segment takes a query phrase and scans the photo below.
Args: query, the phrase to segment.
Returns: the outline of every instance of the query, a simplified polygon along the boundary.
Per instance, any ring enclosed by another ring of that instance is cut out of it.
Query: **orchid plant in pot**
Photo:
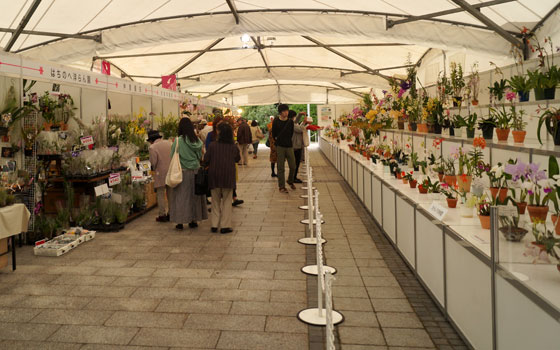
[[[532,222],[542,222],[546,221],[549,209],[548,204],[550,197],[547,195],[552,192],[553,181],[547,177],[545,170],[539,170],[539,165],[534,163],[529,163],[525,175],[526,180],[522,185],[523,188],[527,190],[528,200],[527,209]]]
[[[459,159],[460,152],[459,148],[455,147],[456,148],[452,148],[448,156],[444,158],[442,163],[444,172],[444,177],[443,181],[447,184],[451,186],[455,186],[457,182],[457,176],[455,166],[456,161]]]
[[[466,137],[469,138],[474,138],[475,131],[478,117],[476,113],[471,113],[466,117],[465,117],[458,115],[455,116],[455,127],[458,128],[465,127],[466,131]]]
[[[475,62],[471,67],[471,74],[468,79],[466,89],[466,96],[470,98],[473,106],[477,106],[479,101],[478,100],[479,88],[480,82],[480,78],[478,68],[478,62]]]
[[[460,63],[452,62],[451,61],[450,66],[451,71],[450,76],[451,85],[453,92],[453,106],[456,107],[460,106],[462,101],[462,96],[463,90],[465,86],[465,81],[463,75],[463,69]]]
[[[477,204],[477,213],[481,224],[481,228],[489,230],[490,228],[490,203],[485,197],[481,198]]]
[[[548,193],[549,200],[553,203],[554,209],[554,214],[551,216],[556,234],[560,236],[560,219],[559,221],[560,213],[560,207],[559,203],[560,199],[560,169],[556,157],[550,155],[549,160],[549,178],[551,179],[552,191]]]
[[[537,135],[538,139],[541,144],[543,143],[541,139],[541,130],[543,125],[545,126],[547,131],[552,137],[555,145],[560,145],[560,108],[553,107],[549,107],[540,115],[538,123],[537,131]],[[541,113],[541,109],[536,112]]]
[[[410,172],[405,173],[404,178],[405,179],[407,180],[410,187],[412,189],[416,188],[417,182],[417,181],[414,177],[414,172],[412,171],[408,171]]]
[[[496,132],[498,141],[507,141],[510,131],[510,127],[513,115],[514,114],[507,111],[504,103],[502,103],[500,107],[490,107],[490,115],[495,122]],[[513,92],[510,91],[506,93],[506,99],[512,103],[512,107],[514,108],[514,101],[517,95]]]
[[[512,177],[512,186],[510,190],[519,214],[524,214],[526,209],[527,205],[526,199],[528,194],[527,189],[523,184],[528,180],[527,176],[529,171],[531,171],[529,165],[518,160],[505,166],[504,171]]]
[[[507,198],[508,192],[507,180],[510,176],[505,172],[505,167],[500,162],[497,165],[491,168],[486,173],[488,176],[490,183],[490,191],[494,200],[497,198],[498,204],[505,204]]]
[[[446,183],[442,183],[440,186],[440,191],[446,196],[446,200],[449,208],[456,208],[458,200],[458,187],[455,183],[455,185],[450,185]]]
[[[557,270],[560,271],[560,238],[555,237],[554,231],[548,229],[544,223],[533,223],[532,232],[534,239],[531,243],[526,245],[526,249],[523,254],[524,256],[533,258],[532,263],[540,262],[549,264],[556,263]],[[552,262],[550,258],[554,259]]]

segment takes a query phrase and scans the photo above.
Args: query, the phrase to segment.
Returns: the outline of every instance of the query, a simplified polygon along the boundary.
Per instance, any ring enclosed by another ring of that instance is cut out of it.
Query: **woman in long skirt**
[[[178,132],[178,136],[173,143],[171,155],[173,155],[177,146],[182,170],[183,181],[175,187],[170,190],[169,197],[170,221],[177,223],[176,228],[183,229],[183,223],[189,223],[189,227],[194,228],[198,227],[197,221],[207,220],[208,215],[205,195],[199,196],[195,194],[195,175],[199,168],[202,154],[202,143],[196,135],[192,122],[187,118],[182,118],[179,123]]]

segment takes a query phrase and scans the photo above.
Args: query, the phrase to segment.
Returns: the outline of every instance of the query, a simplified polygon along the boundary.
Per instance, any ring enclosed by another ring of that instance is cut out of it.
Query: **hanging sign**
[[[132,170],[131,171],[131,176],[132,182],[138,182],[143,180],[144,178],[143,173],[142,171]]]
[[[428,210],[437,220],[442,221],[448,211],[449,210],[436,202],[432,202],[432,203]]]
[[[162,88],[170,90],[176,91],[177,87],[177,84],[176,75],[169,75],[165,76],[162,76],[162,85],[161,83]]]
[[[93,136],[83,136],[85,137],[81,137],[80,140],[82,144],[82,145],[86,146],[93,145],[94,143],[94,141]]]
[[[110,62],[103,60],[101,66],[101,73],[107,75],[111,75],[110,70],[111,72],[111,66]]]
[[[121,180],[120,173],[111,173],[109,176],[109,186],[113,186],[121,183]]]

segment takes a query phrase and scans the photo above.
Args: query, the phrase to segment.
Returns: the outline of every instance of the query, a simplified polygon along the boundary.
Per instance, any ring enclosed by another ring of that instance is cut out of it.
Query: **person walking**
[[[211,231],[216,232],[220,228],[220,233],[225,234],[233,231],[231,223],[232,209],[232,198],[234,189],[236,186],[236,163],[240,161],[241,157],[239,148],[235,146],[233,138],[233,128],[227,123],[221,123],[218,127],[218,137],[217,141],[211,143],[204,157],[204,164],[208,166],[209,188],[211,189],[212,203],[211,219],[212,223]]]
[[[240,165],[248,165],[248,153],[249,147],[253,142],[251,130],[249,126],[244,118],[239,118],[238,123],[237,136],[237,140],[239,148],[241,155],[241,160]]]
[[[270,121],[267,125],[268,134],[268,138],[267,145],[270,149],[269,160],[271,164],[271,177],[277,177],[277,174],[275,172],[275,165],[277,162],[277,155],[276,148],[274,140],[272,136],[272,128],[273,122],[275,118],[274,116],[270,116]]]
[[[149,160],[154,171],[154,188],[157,194],[158,214],[156,218],[156,222],[167,222],[170,220],[168,211],[167,200],[167,192],[165,180],[169,167],[171,159],[170,157],[172,142],[168,140],[163,140],[158,130],[150,130],[148,133],[148,142],[151,144],[149,148]]]
[[[296,188],[294,184],[295,164],[295,159],[292,144],[292,138],[294,131],[294,124],[293,120],[289,118],[289,107],[283,103],[278,106],[279,117],[275,118],[272,127],[272,136],[275,142],[277,155],[278,179],[279,192],[286,193],[288,192],[285,186],[287,182],[290,187],[291,189],[295,190]],[[287,180],[285,178],[285,162],[288,161],[289,171],[289,175]]]
[[[258,148],[260,141],[264,138],[264,134],[263,134],[257,121],[253,120],[251,124],[251,133],[253,144],[253,159],[257,159],[257,154]]]
[[[202,143],[195,133],[194,126],[189,118],[182,118],[179,123],[178,130],[178,136],[175,140],[171,148],[171,157],[177,147],[179,155],[182,172],[183,181],[169,192],[170,220],[177,223],[176,228],[183,229],[183,223],[189,223],[189,227],[194,228],[198,227],[197,221],[201,221],[207,219],[208,215],[205,195],[199,196],[195,194],[195,176],[200,166],[202,151]]]
[[[306,136],[305,115],[301,112],[296,118],[294,124],[294,133],[292,138],[292,142],[294,151],[295,164],[294,183],[302,183],[302,180],[297,178],[298,173],[300,164],[302,160],[304,146],[304,136]]]

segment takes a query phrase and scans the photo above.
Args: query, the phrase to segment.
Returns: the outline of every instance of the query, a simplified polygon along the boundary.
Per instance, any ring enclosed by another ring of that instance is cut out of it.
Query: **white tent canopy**
[[[524,26],[534,30],[541,28],[543,38],[558,24],[558,2],[551,0],[432,0],[428,1],[340,0],[323,1],[309,0],[216,0],[194,1],[168,0],[107,0],[85,1],[59,0],[12,0],[0,14],[0,45],[13,52],[86,69],[98,69],[101,60],[108,60],[123,76],[145,83],[159,83],[161,75],[177,74],[182,89],[196,95],[239,105],[274,103],[280,101],[290,103],[346,103],[359,100],[359,94],[374,88],[386,88],[386,77],[405,74],[407,57],[415,65],[430,48],[469,54],[469,61],[480,61],[482,70],[490,59],[497,64],[511,63],[510,53],[511,45],[522,41],[519,34]],[[246,43],[240,40],[246,34]]]

